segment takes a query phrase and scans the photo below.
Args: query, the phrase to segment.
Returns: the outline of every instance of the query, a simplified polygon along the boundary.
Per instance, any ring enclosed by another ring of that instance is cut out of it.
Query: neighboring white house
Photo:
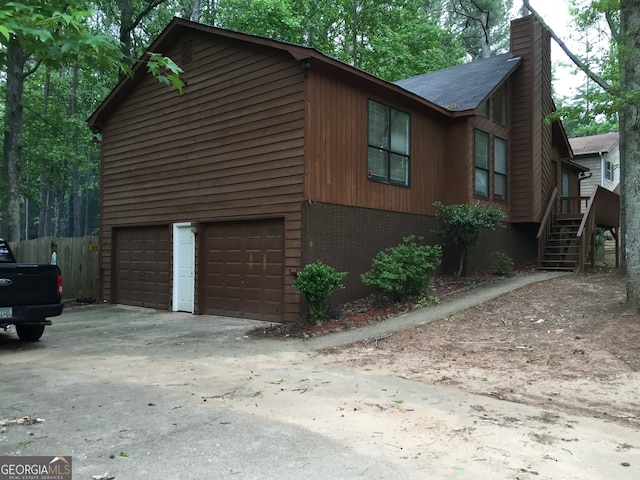
[[[620,178],[619,133],[608,133],[597,135],[581,137],[569,139],[574,155],[574,162],[586,167],[590,170],[581,181],[581,196],[591,196],[594,186],[599,185],[609,190],[617,192]]]

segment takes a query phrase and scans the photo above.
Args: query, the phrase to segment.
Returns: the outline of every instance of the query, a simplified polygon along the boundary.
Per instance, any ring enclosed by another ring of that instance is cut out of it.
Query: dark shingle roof
[[[465,111],[477,108],[498,85],[516,68],[520,61],[520,57],[513,57],[509,52],[497,56],[413,77],[395,82],[400,87],[450,111]]]

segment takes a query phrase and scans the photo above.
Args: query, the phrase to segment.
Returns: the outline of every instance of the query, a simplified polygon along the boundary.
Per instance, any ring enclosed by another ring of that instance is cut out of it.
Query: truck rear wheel
[[[16,325],[16,330],[17,334],[21,341],[28,342],[32,342],[36,341],[40,339],[45,329],[45,325],[23,324]]]

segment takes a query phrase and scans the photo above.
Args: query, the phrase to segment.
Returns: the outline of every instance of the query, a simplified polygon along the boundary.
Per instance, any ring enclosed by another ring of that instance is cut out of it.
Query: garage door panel
[[[165,309],[169,307],[170,277],[169,266],[170,252],[170,230],[164,226],[138,227],[125,228],[116,230],[116,262],[115,266],[116,290],[115,302],[123,304],[154,308]]]
[[[205,312],[209,314],[224,315],[278,321],[282,321],[284,291],[284,253],[283,220],[271,220],[220,223],[209,225],[205,228],[205,257],[204,262],[206,271],[205,300]]]

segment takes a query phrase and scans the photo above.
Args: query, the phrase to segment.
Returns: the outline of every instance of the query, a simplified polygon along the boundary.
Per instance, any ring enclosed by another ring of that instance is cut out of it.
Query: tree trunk
[[[75,146],[74,151],[75,155],[72,161],[72,190],[71,194],[72,204],[71,203],[72,216],[69,220],[70,224],[69,228],[70,232],[70,236],[81,236],[81,201],[79,175],[79,163],[80,153],[77,135],[74,135],[73,141]],[[79,69],[75,67],[72,73],[72,83],[70,105],[70,115],[75,117],[78,113],[78,103],[77,99],[79,82]]]
[[[125,57],[125,63],[131,64],[134,60],[132,57],[133,52],[132,43],[132,35],[131,28],[133,21],[133,5],[132,0],[121,0],[121,10],[119,39],[120,39],[122,51]]]
[[[624,253],[626,266],[627,310],[634,313],[640,312],[640,210],[637,206],[640,202],[640,103],[629,100],[624,103],[620,118],[621,198],[623,219],[622,224],[622,232],[624,236]],[[621,29],[622,47],[621,84],[623,92],[638,92],[640,88],[640,0],[622,0],[621,5]]]
[[[20,200],[20,156],[21,152],[23,93],[25,76],[24,72],[25,64],[25,57],[24,53],[17,43],[12,40],[7,48],[6,55],[7,66],[6,75],[5,120],[4,150],[3,159],[3,179],[7,188],[7,202],[2,204],[2,218],[7,228],[5,237],[12,242],[20,241],[21,231]]]
[[[40,182],[42,186],[40,194],[40,207],[39,216],[38,237],[50,236],[51,232],[51,213],[52,209],[51,202],[52,196],[50,187],[46,186],[46,179],[43,173],[40,176]]]
[[[38,228],[37,237],[41,238],[47,235],[48,230],[47,225],[48,189],[45,185],[46,180],[44,173],[40,173],[39,179],[41,187],[40,192],[40,205],[38,219]],[[42,118],[46,118],[48,114],[48,102],[50,93],[51,79],[51,74],[50,70],[46,70],[45,81],[43,88],[43,95],[44,105],[41,111]],[[43,158],[42,164],[45,165],[46,163]]]
[[[190,20],[194,22],[198,22],[200,21],[201,15],[200,11],[201,9],[200,4],[200,0],[194,0],[192,11],[190,16]]]

